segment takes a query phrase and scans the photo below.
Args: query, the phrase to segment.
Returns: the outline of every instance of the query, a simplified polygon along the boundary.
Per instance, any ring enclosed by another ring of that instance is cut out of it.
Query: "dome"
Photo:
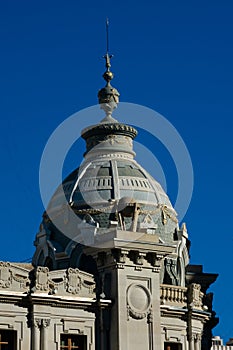
[[[41,265],[61,267],[77,266],[77,260],[81,255],[82,245],[89,245],[89,241],[85,241],[85,235],[89,236],[92,227],[92,238],[108,233],[112,230],[118,230],[157,235],[161,243],[173,243],[178,225],[175,211],[167,195],[160,185],[135,159],[135,153],[133,149],[133,141],[137,134],[137,130],[131,126],[119,122],[112,117],[112,112],[117,106],[119,95],[118,91],[110,86],[110,83],[107,78],[106,93],[99,92],[99,102],[106,115],[99,124],[89,126],[83,130],[81,136],[86,142],[86,149],[82,164],[68,176],[58,188],[52,198],[43,216],[43,220],[35,242],[37,248],[33,259],[34,265]],[[107,57],[106,69],[109,74],[109,57]],[[76,238],[84,235],[84,240],[80,241]]]
[[[49,212],[61,209],[67,202],[74,208],[95,207],[95,208],[108,206],[120,201],[123,198],[130,198],[142,206],[163,207],[176,214],[167,195],[164,191],[159,183],[142,167],[134,159],[118,158],[117,155],[111,155],[107,158],[94,158],[84,162],[81,167],[73,171],[64,181],[62,186],[57,191],[50,202],[48,208]],[[66,202],[64,200],[63,191],[64,191]]]
[[[134,159],[133,140],[137,133],[133,127],[116,122],[112,123],[112,118],[108,124],[106,119],[99,124],[89,127],[82,132],[82,136],[86,141],[86,151],[84,155],[84,162],[66,178],[56,191],[49,204],[46,213],[50,229],[54,222],[54,217],[58,220],[64,218],[68,206],[77,215],[80,221],[88,221],[98,226],[98,231],[104,233],[114,223],[117,229],[158,233],[162,241],[173,242],[174,231],[177,226],[176,213],[167,195],[158,182]],[[135,209],[137,213],[137,222],[135,222]],[[77,233],[77,223],[73,230]]]

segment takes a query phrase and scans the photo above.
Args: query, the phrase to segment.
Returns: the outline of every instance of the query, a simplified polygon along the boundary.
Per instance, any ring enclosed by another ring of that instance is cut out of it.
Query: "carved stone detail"
[[[167,276],[167,280],[163,282],[166,284],[177,285],[179,285],[180,278],[179,278],[177,270],[177,259],[167,257],[164,262],[165,269]]]
[[[39,318],[36,318],[32,319],[32,326],[36,328],[40,328],[42,323],[42,320]]]
[[[28,271],[25,270],[15,265],[8,262],[0,262],[0,288],[10,288],[15,291],[19,292],[20,291],[25,292],[25,290],[29,290],[29,283],[30,285],[29,275]]]
[[[50,326],[50,324],[51,320],[49,319],[42,319],[41,322],[41,326],[44,328],[46,328]]]
[[[161,286],[160,284],[160,294],[161,304],[168,304],[175,305],[179,304],[184,306],[186,303],[187,298],[186,296],[187,292],[187,288],[185,287],[178,286],[166,285],[162,284]]]
[[[114,259],[117,263],[121,263],[122,264],[126,263],[126,260],[128,255],[128,251],[120,249],[114,249],[112,250],[112,254],[114,258]]]
[[[67,290],[69,293],[76,294],[81,290],[81,279],[79,275],[79,270],[77,269],[69,268],[67,272],[68,272],[68,283]]]
[[[188,337],[188,341],[190,342],[194,342],[195,338],[195,334],[191,333],[193,334],[189,334]]]
[[[195,342],[198,343],[200,343],[202,339],[202,335],[200,334],[196,334],[195,338]]]
[[[36,279],[35,286],[37,291],[48,291],[49,289],[49,280],[48,282],[49,269],[46,267],[37,267],[36,270]]]
[[[144,253],[142,253],[138,251],[130,251],[129,256],[130,258],[134,263],[136,265],[142,266],[144,263],[146,256],[146,254]]]
[[[12,275],[12,279],[19,283],[20,284],[20,288],[25,289],[27,289],[27,287],[30,282],[29,278],[25,276],[19,276],[17,273],[17,275],[13,273]]]
[[[153,313],[152,309],[150,309],[148,314],[147,315],[147,322],[149,323],[153,323]]]
[[[149,290],[144,286],[140,284],[138,284],[132,283],[129,287],[128,286],[126,298],[127,296],[127,310],[128,320],[130,316],[135,319],[142,319],[147,317],[147,321],[153,322],[152,321],[151,299],[151,294]]]
[[[202,309],[203,304],[202,299],[203,299],[204,293],[201,292],[201,286],[198,284],[193,283],[193,284],[190,285],[188,291],[188,299],[189,307],[191,308],[198,309]]]
[[[163,255],[161,254],[152,253],[148,253],[146,257],[147,261],[150,263],[153,268],[152,272],[160,272],[162,262],[163,258]]]
[[[0,262],[0,287],[3,288],[9,288],[11,284],[12,280],[12,274],[9,267],[10,267],[10,263],[6,262]]]

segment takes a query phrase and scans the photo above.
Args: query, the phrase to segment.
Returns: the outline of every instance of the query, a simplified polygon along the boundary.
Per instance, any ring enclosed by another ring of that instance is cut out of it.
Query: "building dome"
[[[117,107],[119,92],[116,96],[116,89],[112,88],[106,96],[100,100],[101,107],[107,115],[99,124],[90,126],[83,130],[81,135],[86,142],[86,149],[83,163],[67,177],[55,192],[44,214],[40,232],[37,236],[36,244],[37,248],[34,258],[34,264],[43,264],[46,255],[53,256],[53,261],[58,254],[71,257],[75,239],[85,224],[92,224],[95,229],[97,235],[106,233],[111,229],[152,234],[156,234],[162,242],[172,243],[178,226],[175,212],[168,197],[158,182],[134,159],[133,140],[137,134],[136,128],[119,122],[112,117],[112,112]],[[47,245],[47,252],[42,248],[40,242]],[[76,220],[71,220],[71,216],[75,216]],[[44,252],[40,258],[41,252],[41,248]]]
[[[105,121],[90,127],[82,131],[82,136],[86,141],[86,147],[85,158],[83,164],[69,175],[58,189],[52,198],[47,209],[47,212],[51,219],[58,213],[62,214],[62,210],[68,205],[82,219],[87,215],[98,225],[99,229],[108,229],[111,221],[118,222],[117,227],[123,229],[130,229],[132,219],[130,220],[131,215],[126,215],[127,207],[133,207],[137,206],[138,214],[138,220],[135,230],[145,229],[144,220],[150,218],[150,227],[156,230],[158,219],[163,226],[169,220],[176,224],[176,214],[168,197],[158,182],[142,167],[137,162],[134,158],[135,154],[133,150],[133,138],[136,136],[137,132],[133,127],[116,122],[113,123]],[[162,235],[161,239],[172,240],[172,237],[165,237]],[[123,217],[119,221],[119,215]],[[122,220],[125,222],[122,227]]]

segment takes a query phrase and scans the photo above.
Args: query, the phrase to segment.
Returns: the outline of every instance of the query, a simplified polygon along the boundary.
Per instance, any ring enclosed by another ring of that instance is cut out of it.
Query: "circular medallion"
[[[142,285],[133,283],[128,287],[127,294],[127,302],[131,316],[135,317],[140,319],[146,317],[151,305],[151,296],[150,292],[147,288]]]

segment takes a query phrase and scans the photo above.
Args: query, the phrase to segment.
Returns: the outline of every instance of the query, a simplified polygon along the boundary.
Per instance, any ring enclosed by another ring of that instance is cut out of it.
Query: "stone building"
[[[135,129],[114,119],[112,113],[119,100],[119,92],[109,84],[114,75],[110,70],[110,58],[107,53],[106,58],[105,87],[98,92],[99,102],[106,115],[99,124],[90,126],[83,130],[82,135],[86,142],[86,150],[83,163],[66,178],[56,191],[47,208],[35,240],[36,250],[31,264],[0,262],[0,349],[41,350],[83,349],[94,350],[206,350],[211,348],[212,330],[218,321],[212,308],[212,293],[207,293],[208,287],[218,278],[216,274],[204,273],[201,265],[190,265],[189,258],[190,242],[185,224],[179,225],[176,213],[168,197],[158,182],[134,160],[133,140],[138,133]]]
[[[212,345],[211,350],[233,350],[233,338],[230,338],[229,341],[226,342],[226,345],[223,344],[223,340],[218,336],[216,336],[212,338]]]

